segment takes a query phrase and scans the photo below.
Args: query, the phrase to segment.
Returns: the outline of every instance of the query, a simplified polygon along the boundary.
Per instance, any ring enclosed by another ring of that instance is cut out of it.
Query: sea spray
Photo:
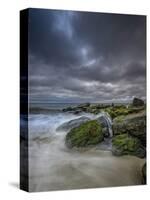
[[[30,115],[29,120],[29,133],[30,137],[29,142],[29,187],[30,191],[62,190],[65,189],[93,188],[98,187],[108,187],[126,185],[134,185],[141,184],[141,167],[144,163],[144,159],[139,158],[131,156],[116,157],[112,155],[111,151],[103,151],[98,148],[93,148],[86,151],[74,151],[67,148],[64,141],[65,140],[66,132],[57,132],[56,128],[63,123],[76,118],[83,116],[87,116],[93,119],[98,116],[83,113],[79,116],[67,113],[59,113],[51,115]]]

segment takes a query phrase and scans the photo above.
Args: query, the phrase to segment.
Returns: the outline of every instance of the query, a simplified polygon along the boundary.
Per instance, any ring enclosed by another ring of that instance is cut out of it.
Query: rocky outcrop
[[[144,104],[144,101],[143,100],[138,98],[134,98],[133,101],[132,105],[136,107],[141,106],[145,105]]]
[[[68,107],[61,110],[64,112],[70,112],[76,114],[78,114],[82,112],[87,112],[87,110],[90,106],[90,103],[83,103],[85,104],[81,104],[77,106],[73,107]]]
[[[142,158],[146,157],[145,156],[145,149],[143,148],[139,139],[128,134],[121,134],[116,136],[115,136],[112,141],[112,152],[113,154],[118,156],[125,155],[132,155]]]
[[[90,105],[90,103],[83,103],[85,104],[81,104],[77,106],[77,107],[82,109],[83,108],[91,106]]]
[[[121,116],[114,119],[113,124],[113,132],[114,136],[113,141],[113,153],[116,155],[127,155],[125,154],[134,155],[142,158],[146,156],[146,116],[145,112],[139,112],[141,113],[134,114],[130,114],[126,116]]]
[[[85,112],[96,114],[101,113],[98,118],[94,120],[90,120],[89,118],[82,117],[71,121],[64,124],[60,126],[57,130],[69,131],[66,137],[66,143],[68,147],[84,147],[96,145],[100,145],[105,142],[106,139],[112,140],[112,150],[113,154],[118,156],[121,155],[133,155],[142,158],[146,157],[146,119],[145,106],[143,101],[135,98],[132,105],[109,105],[105,106],[101,104],[82,104],[73,108],[69,108],[69,110]],[[109,116],[108,119],[105,114]]]
[[[113,119],[121,115],[127,115],[133,113],[137,113],[141,111],[139,110],[145,109],[145,105],[143,100],[142,99],[134,98],[132,104],[125,105],[123,104],[117,104],[115,105],[114,103],[110,104],[95,104],[85,103],[72,107],[68,107],[63,109],[62,111],[65,112],[71,112],[75,114],[77,114],[81,112],[86,112],[90,113],[97,114],[103,111],[107,112],[112,118]]]
[[[72,120],[69,121],[64,123],[57,128],[56,131],[68,131],[72,129],[73,128],[80,126],[81,124],[90,120],[90,118],[86,117],[82,116],[84,117],[80,117],[76,119]]]
[[[113,131],[114,135],[119,135],[124,133],[129,134],[138,138],[141,142],[143,146],[146,146],[146,113],[144,112],[143,112],[136,114],[132,114],[125,116],[121,116],[114,119],[113,124]]]
[[[61,110],[64,112],[69,112],[74,110],[74,108],[72,107],[68,107]]]
[[[75,128],[71,129],[71,130],[66,136],[66,143],[67,147],[71,148],[76,147],[87,147],[93,145],[95,145],[103,141],[104,137],[102,130],[102,128],[99,123],[95,120],[93,120],[83,123],[79,126]]]

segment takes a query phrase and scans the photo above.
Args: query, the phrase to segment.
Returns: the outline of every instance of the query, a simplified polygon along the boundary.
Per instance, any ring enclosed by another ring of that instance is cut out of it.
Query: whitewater
[[[141,185],[141,170],[143,163],[144,165],[145,160],[132,156],[123,156],[119,157],[113,156],[111,151],[109,149],[102,150],[101,148],[95,147],[91,148],[87,150],[80,150],[80,151],[68,149],[65,145],[65,140],[66,132],[60,131],[56,131],[57,127],[58,127],[65,122],[78,118],[82,116],[90,117],[92,119],[99,117],[91,114],[82,113],[78,116],[70,113],[56,112],[58,113],[46,114],[29,114],[29,150],[28,148],[29,155],[29,191],[34,192],[39,191],[56,190],[73,189],[90,188],[109,187],[118,186]]]

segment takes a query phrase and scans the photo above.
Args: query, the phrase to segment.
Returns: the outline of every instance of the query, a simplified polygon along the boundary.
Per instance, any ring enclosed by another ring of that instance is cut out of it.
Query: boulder
[[[85,103],[78,105],[76,108],[76,110],[80,110],[84,112],[87,112],[87,110],[90,106],[90,103]]]
[[[121,116],[114,119],[113,124],[113,134],[116,135],[122,134],[125,133],[129,134],[138,138],[139,138],[143,145],[146,146],[146,113],[144,112],[136,114],[132,114],[125,116]]]
[[[77,127],[83,123],[90,120],[90,118],[83,116],[76,119],[72,120],[69,121],[64,123],[57,128],[56,131],[68,131],[72,129],[73,128]]]
[[[68,112],[73,110],[73,108],[72,107],[68,107],[61,110],[64,112]]]
[[[106,118],[103,116],[101,116],[95,119],[103,126],[101,127],[107,127],[108,126]]]
[[[113,136],[112,143],[112,153],[117,156],[126,155],[133,155],[138,157],[143,158],[145,157],[145,153],[146,153],[144,148],[143,148],[139,139],[135,137],[133,137],[128,134],[120,134],[122,135],[118,135],[114,137]]]
[[[89,107],[90,105],[90,103],[84,103],[77,106],[79,108]]]
[[[143,100],[138,98],[134,98],[132,104],[132,105],[136,107],[141,106],[145,105],[144,104],[144,101]]]
[[[92,120],[81,124],[80,126],[72,129],[71,130],[66,136],[66,143],[67,147],[71,148],[76,147],[87,147],[91,146],[96,145],[103,141],[104,137],[102,132],[102,128],[98,122],[96,121],[98,120]]]
[[[77,109],[73,111],[74,114],[78,114],[82,112],[82,110],[81,109]]]
[[[99,108],[98,110],[95,106],[90,106],[86,108],[86,112],[94,114],[98,114],[100,112]]]
[[[109,131],[110,121],[109,123],[105,116],[101,116],[96,119],[101,126],[102,128],[102,130],[104,137],[109,137],[110,135],[109,136]]]
[[[77,106],[72,107],[68,107],[61,110],[64,112],[71,112],[75,114],[77,114],[83,111],[86,112],[88,107],[90,106],[90,103],[83,103],[85,104],[81,104]]]

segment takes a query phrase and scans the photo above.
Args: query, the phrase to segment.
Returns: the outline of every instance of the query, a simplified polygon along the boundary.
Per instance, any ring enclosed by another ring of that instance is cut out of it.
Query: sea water
[[[56,131],[56,128],[65,122],[78,118],[82,116],[87,116],[91,118],[97,117],[91,114],[83,113],[76,115],[62,112],[57,110],[56,113],[54,112],[46,114],[29,114],[29,188],[30,192],[39,191],[58,190],[71,189],[92,188],[120,186],[137,185],[141,184],[141,170],[144,160],[133,156],[123,156],[119,157],[113,156],[111,151],[107,150],[102,150],[98,148],[92,148],[88,150],[84,151],[76,151],[69,149],[65,146],[65,140],[66,132]]]

